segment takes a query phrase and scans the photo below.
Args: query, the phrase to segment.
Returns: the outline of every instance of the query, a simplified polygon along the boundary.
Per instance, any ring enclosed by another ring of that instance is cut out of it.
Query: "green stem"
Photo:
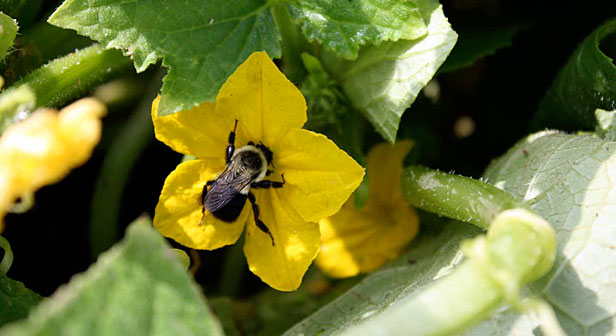
[[[84,95],[98,85],[104,82],[118,73],[130,68],[132,64],[130,59],[122,55],[120,51],[113,49],[106,49],[98,44],[91,46],[57,59],[36,70],[17,82],[14,86],[28,85],[36,95],[36,107],[58,107],[76,98]]]
[[[439,215],[471,223],[482,228],[487,228],[494,218],[504,210],[520,207],[522,203],[506,192],[488,183],[474,179],[446,173],[420,166],[412,166],[405,169],[402,174],[402,188],[407,201],[413,206]]]
[[[15,47],[19,52],[12,53],[7,60],[6,65],[0,65],[5,78],[10,85],[30,72],[53,59],[70,53],[82,48],[92,45],[92,41],[86,37],[77,35],[74,30],[64,29],[51,25],[46,22],[39,22],[28,28],[21,30],[19,35],[15,41]]]
[[[123,126],[104,159],[100,172],[95,185],[91,207],[90,218],[90,251],[93,259],[107,249],[120,238],[118,218],[122,202],[122,195],[131,172],[140,155],[147,145],[153,138],[153,129],[150,116],[151,104],[159,89],[164,71],[159,71],[157,75],[150,79],[150,84],[143,96],[141,101],[129,119]]]
[[[409,295],[384,310],[369,317],[363,323],[355,325],[341,333],[347,335],[365,335],[384,334],[393,335],[404,334],[411,330],[417,335],[446,335],[459,333],[488,316],[501,305],[507,303],[515,307],[522,301],[518,296],[520,287],[542,276],[549,271],[554,261],[556,250],[556,235],[551,226],[541,218],[523,209],[506,210],[494,220],[486,236],[481,236],[464,244],[464,251],[467,259],[454,269],[453,273],[438,280],[416,295]],[[555,330],[552,319],[550,327]]]
[[[235,244],[229,247],[225,256],[224,262],[220,278],[220,293],[222,296],[233,297],[237,297],[241,283],[242,275],[247,266],[243,252],[244,239],[243,235]]]
[[[544,300],[539,299],[535,299],[530,302],[529,306],[529,310],[534,310],[540,320],[542,330],[544,335],[555,336],[565,336],[566,334],[562,328],[559,324],[554,312],[551,306]]]
[[[0,95],[0,131],[3,131],[6,126],[18,119],[24,118],[35,109],[39,107],[59,107],[91,91],[94,87],[131,67],[131,60],[123,55],[117,50],[106,50],[100,45],[96,44],[50,62],[21,79]],[[24,104],[22,98],[28,93],[28,104]],[[13,104],[15,100],[19,101],[19,105]],[[25,109],[19,107],[28,106]]]
[[[283,70],[290,80],[296,83],[300,83],[304,78],[306,74],[301,57],[301,53],[306,50],[309,44],[301,32],[298,25],[293,23],[286,7],[285,3],[277,3],[272,5],[271,10],[273,16],[281,35],[281,39],[283,66]]]
[[[13,254],[9,243],[4,237],[0,236],[0,246],[4,251],[4,255],[2,260],[0,263],[0,274],[6,274],[10,268],[12,264],[13,260]]]

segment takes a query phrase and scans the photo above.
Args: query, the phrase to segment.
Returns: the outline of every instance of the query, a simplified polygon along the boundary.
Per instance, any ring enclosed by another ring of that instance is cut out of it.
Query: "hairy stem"
[[[468,222],[483,228],[488,228],[489,225],[498,214],[505,210],[522,206],[521,202],[508,193],[486,182],[439,171],[420,166],[412,166],[405,169],[402,174],[402,187],[406,200],[415,207],[446,217]]]
[[[129,58],[125,57],[117,50],[106,50],[100,45],[96,44],[52,61],[29,74],[20,80],[0,95],[0,131],[13,122],[27,117],[33,110],[39,107],[59,107],[91,91],[98,85],[131,67],[131,62]]]
[[[286,7],[284,3],[278,3],[271,6],[271,12],[278,27],[282,38],[281,41],[283,65],[283,69],[286,75],[295,83],[299,83],[305,78],[306,74],[301,57],[301,53],[307,49],[309,45],[303,35],[300,31],[298,26],[293,23]]]
[[[524,209],[506,210],[494,220],[487,234],[466,242],[463,247],[467,259],[455,268],[452,273],[436,281],[424,290],[414,295],[407,296],[378,313],[373,314],[363,322],[343,331],[343,335],[403,334],[411,330],[418,335],[443,335],[458,334],[491,314],[495,309],[504,304],[509,304],[515,308],[524,309],[518,292],[522,286],[544,275],[552,267],[556,251],[556,235],[551,226],[541,218]],[[557,322],[547,319],[549,326],[543,330],[558,330]],[[551,335],[559,335],[556,331]]]

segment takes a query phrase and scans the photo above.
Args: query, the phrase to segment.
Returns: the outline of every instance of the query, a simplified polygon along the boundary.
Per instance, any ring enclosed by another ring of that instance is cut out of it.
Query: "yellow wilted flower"
[[[155,212],[154,225],[163,235],[191,248],[211,250],[235,243],[246,226],[246,236],[244,250],[250,270],[273,288],[289,291],[298,288],[304,273],[318,253],[320,242],[318,220],[336,213],[361,181],[364,173],[363,168],[325,136],[301,128],[306,121],[306,103],[301,93],[278,69],[265,52],[255,52],[227,79],[214,103],[204,103],[192,109],[165,116],[157,116],[159,98],[153,102],[152,113],[156,137],[180,153],[194,155],[197,159],[182,163],[167,177]],[[223,172],[226,188],[206,191],[220,196],[219,191],[235,193],[249,186],[249,193],[236,198],[237,204],[236,219],[229,204],[225,203],[223,209],[203,212],[204,187],[208,181],[213,181]],[[239,156],[234,155],[250,148],[252,153],[259,153],[257,174],[244,179],[246,169],[235,169]],[[227,153],[233,154],[233,167],[225,173]],[[249,183],[259,180],[265,172],[264,167],[268,169],[267,181],[257,185]],[[235,150],[228,150],[229,140],[234,140]],[[255,216],[263,223],[259,229]],[[230,135],[235,128],[234,139]],[[249,199],[254,195],[254,203]]]
[[[394,259],[411,239],[415,237],[418,231],[418,218],[413,208],[407,206],[403,198],[400,183],[400,176],[404,159],[412,147],[412,141],[398,141],[394,147],[386,143],[375,146],[368,154],[367,169],[370,175],[369,196],[364,206],[359,211],[355,208],[353,198],[349,199],[338,213],[320,221],[321,235],[321,250],[315,262],[318,267],[327,275],[339,278],[348,277],[374,270],[388,260]]]
[[[12,125],[6,129],[0,138],[0,233],[4,227],[1,220],[10,209],[18,198],[28,199],[38,189],[45,185],[56,183],[69,173],[71,169],[81,165],[90,157],[94,147],[100,140],[102,125],[100,119],[106,112],[105,105],[92,98],[86,98],[78,101],[66,107],[59,112],[49,109],[40,109],[36,111],[27,119]]]

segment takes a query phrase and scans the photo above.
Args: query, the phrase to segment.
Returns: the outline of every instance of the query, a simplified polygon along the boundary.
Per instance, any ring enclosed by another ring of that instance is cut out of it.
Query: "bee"
[[[237,220],[247,200],[251,202],[255,223],[259,229],[270,236],[273,246],[275,245],[273,236],[267,227],[259,218],[259,208],[254,195],[249,189],[254,188],[282,188],[285,183],[284,175],[281,175],[282,182],[268,180],[264,179],[274,171],[268,168],[273,165],[273,153],[268,147],[261,143],[248,142],[247,146],[235,149],[235,137],[238,121],[235,120],[234,130],[230,132],[226,149],[226,168],[213,180],[207,181],[203,188],[201,197],[202,203],[202,214],[205,215],[205,211],[209,211],[215,217],[225,222],[231,223]],[[203,221],[203,216],[199,224]]]

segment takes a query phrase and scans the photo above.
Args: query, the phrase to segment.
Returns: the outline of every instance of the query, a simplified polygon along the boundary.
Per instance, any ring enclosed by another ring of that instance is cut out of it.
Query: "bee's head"
[[[254,146],[257,148],[263,153],[267,161],[268,165],[272,164],[273,166],[273,152],[266,146],[262,143],[259,143]]]
[[[241,152],[238,158],[240,161],[240,165],[251,171],[260,172],[263,168],[263,162],[262,157],[259,153],[255,151],[248,150]]]

